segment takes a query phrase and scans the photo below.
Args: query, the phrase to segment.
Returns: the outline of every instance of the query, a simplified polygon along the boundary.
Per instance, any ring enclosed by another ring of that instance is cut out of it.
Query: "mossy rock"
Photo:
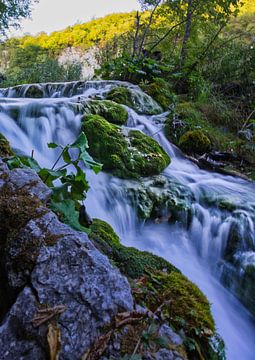
[[[7,139],[0,133],[0,156],[2,157],[6,157],[13,156],[14,154]]]
[[[99,250],[109,257],[112,262],[117,266],[124,275],[128,277],[133,290],[133,294],[137,304],[147,307],[154,312],[160,310],[160,318],[164,319],[164,323],[167,323],[177,331],[181,331],[188,339],[196,344],[196,349],[190,354],[192,359],[202,354],[205,359],[212,360],[220,359],[215,348],[212,348],[210,342],[215,333],[215,328],[214,321],[212,317],[208,300],[198,288],[198,287],[181,274],[179,270],[162,258],[145,251],[140,251],[134,248],[126,247],[121,244],[119,239],[109,224],[99,219],[94,219],[89,236],[91,240]],[[224,344],[219,337],[219,347],[222,346],[224,352]],[[187,345],[186,350],[190,350]]]
[[[126,247],[121,244],[118,237],[110,225],[103,221],[98,219],[94,219],[91,228],[90,238],[98,249],[109,257],[125,276],[135,279],[145,275],[146,271],[153,271],[158,270],[170,272],[173,271],[178,272],[178,270],[172,265],[162,258],[145,251],[139,251],[138,249],[131,247]]]
[[[199,130],[192,130],[185,133],[181,136],[179,142],[179,146],[185,153],[192,154],[203,154],[209,151],[211,147],[211,142],[207,135],[201,130],[197,129]]]
[[[123,125],[127,122],[128,118],[128,113],[126,109],[122,106],[121,105],[109,100],[92,100],[89,104],[89,111],[93,114],[99,115],[103,117],[108,121],[111,123],[118,125]]]
[[[88,139],[90,153],[94,159],[104,164],[104,169],[112,172],[113,174],[122,178],[138,178],[141,176],[148,176],[160,174],[170,163],[170,159],[166,153],[157,142],[140,132],[135,130],[129,131],[129,133],[124,135],[118,126],[111,124],[102,117],[98,115],[89,115],[85,117],[82,128]]]
[[[175,101],[175,95],[172,91],[171,85],[161,78],[154,78],[152,83],[146,84],[142,84],[141,87],[144,91],[160,104],[163,109],[166,110],[168,109],[170,104]]]
[[[224,352],[224,342],[219,337],[219,342],[217,348],[211,346],[211,342],[216,338],[214,321],[211,312],[209,303],[206,297],[199,289],[199,288],[179,272],[172,271],[171,273],[155,272],[145,276],[141,284],[139,282],[136,284],[137,288],[134,294],[137,303],[142,304],[148,308],[153,312],[160,310],[160,316],[178,332],[179,330],[184,335],[186,347],[190,359],[206,359],[210,360],[223,359],[217,354]],[[190,349],[190,344],[194,345]]]
[[[111,89],[106,95],[106,99],[113,101],[120,104],[125,105],[135,110],[138,114],[154,115],[158,114],[162,112],[161,106],[154,100],[148,95],[143,92],[138,88],[137,89],[133,88],[129,88],[122,86]]]
[[[30,85],[27,89],[25,93],[25,97],[30,98],[43,98],[44,96],[44,95],[43,91],[39,85]]]
[[[123,185],[132,205],[137,209],[137,213],[139,217],[146,220],[149,219],[155,219],[160,222],[164,221],[173,222],[180,221],[184,226],[188,226],[191,223],[193,210],[192,209],[192,205],[195,199],[189,188],[181,184],[176,180],[160,175],[141,180],[143,181],[136,182],[134,181]]]

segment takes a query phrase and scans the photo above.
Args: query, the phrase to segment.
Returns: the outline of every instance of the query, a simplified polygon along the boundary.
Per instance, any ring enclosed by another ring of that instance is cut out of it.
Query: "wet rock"
[[[139,113],[149,115],[153,115],[162,113],[162,108],[158,105],[156,101],[154,100],[148,95],[141,91],[139,87],[135,86],[130,87],[118,86],[120,87],[115,87],[106,94],[106,99],[111,100],[117,103],[128,106],[132,108]]]
[[[167,325],[165,324],[163,325],[162,325],[159,331],[159,335],[169,340],[169,342],[177,346],[179,346],[183,344],[183,342],[180,336],[173,331],[174,330]]]
[[[44,97],[44,93],[42,87],[39,85],[35,84],[33,85],[29,85],[26,89],[24,93],[24,96],[28,98],[42,98]]]
[[[161,146],[153,139],[136,130],[125,131],[119,127],[113,124],[111,124],[102,117],[98,115],[90,115],[85,117],[82,125],[82,129],[88,138],[89,147],[89,151],[93,158],[104,164],[103,169],[111,172],[115,175],[122,178],[138,178],[142,176],[148,176],[160,174],[170,163],[170,158]]]
[[[158,222],[166,221],[171,222],[180,221],[187,226],[190,223],[192,214],[192,204],[194,201],[193,195],[189,189],[176,181],[176,180],[160,175],[161,176],[155,176],[140,182],[129,182],[125,183],[126,190],[130,198],[131,203],[136,207],[139,216],[144,219],[153,219]]]
[[[7,139],[0,133],[0,156],[5,157],[7,157],[13,155],[13,151],[12,151],[9,143]]]
[[[170,350],[164,349],[162,349],[158,351],[155,355],[155,360],[174,360],[175,357],[174,356],[173,352]]]
[[[88,110],[91,114],[93,114],[100,115],[110,122],[117,125],[123,125],[127,122],[128,118],[128,113],[126,109],[122,106],[119,104],[109,100],[92,100],[87,104]]]
[[[102,329],[119,312],[133,310],[133,301],[129,285],[126,279],[109,262],[108,258],[101,254],[94,246],[85,233],[78,232],[61,223],[51,211],[43,207],[39,199],[47,201],[49,194],[32,171],[19,169],[9,171],[5,166],[1,166],[1,177],[5,173],[6,183],[2,186],[0,197],[5,191],[8,182],[8,196],[22,197],[26,191],[29,202],[36,198],[39,204],[31,219],[27,219],[28,214],[26,207],[21,219],[17,218],[17,227],[13,226],[13,231],[6,226],[8,219],[0,224],[0,233],[4,232],[6,242],[1,242],[1,252],[5,255],[1,258],[0,279],[6,290],[1,286],[0,296],[8,297],[3,320],[0,327],[0,358],[8,360],[15,359],[45,359],[48,355],[47,336],[49,321],[45,320],[40,326],[34,327],[31,321],[41,307],[52,310],[61,305],[66,310],[51,318],[57,322],[61,333],[61,359],[80,359],[82,355],[100,333]],[[2,205],[0,211],[5,211]]]
[[[248,129],[244,130],[240,130],[238,133],[239,138],[244,140],[251,141],[252,141],[253,137],[253,133],[252,130]]]

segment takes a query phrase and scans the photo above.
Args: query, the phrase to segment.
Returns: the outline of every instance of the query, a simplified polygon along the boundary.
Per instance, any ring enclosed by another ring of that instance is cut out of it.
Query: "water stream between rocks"
[[[138,218],[136,205],[130,199],[129,190],[136,188],[138,182],[119,179],[103,172],[97,175],[87,169],[87,176],[91,187],[87,195],[86,206],[90,216],[107,221],[120,237],[124,245],[131,246],[162,256],[176,266],[205,293],[212,305],[212,310],[218,331],[225,341],[227,349],[227,358],[231,360],[253,360],[255,351],[255,320],[233,294],[240,292],[239,285],[248,266],[255,266],[255,230],[255,184],[239,178],[201,170],[193,163],[185,158],[181,152],[166,139],[162,130],[166,114],[150,116],[138,114],[128,107],[129,118],[126,127],[138,129],[158,141],[172,159],[171,165],[163,172],[161,179],[165,184],[178,183],[181,190],[191,194],[193,200],[191,204],[192,216],[187,227],[184,212],[182,220],[169,222],[159,221],[143,221]],[[41,166],[50,167],[58,155],[56,151],[47,148],[47,143],[54,142],[64,145],[73,141],[79,133],[82,114],[79,110],[88,97],[101,97],[114,86],[120,85],[120,82],[82,82],[63,84],[45,84],[42,88],[44,97],[37,99],[26,98],[27,86],[22,86],[7,90],[0,90],[0,133],[6,136],[15,151],[29,156],[34,149],[34,156]],[[240,241],[235,257],[234,265],[224,259],[229,243],[230,233],[234,226],[238,231]],[[139,94],[140,90],[126,83],[121,85],[130,87]],[[214,206],[219,199],[224,206]],[[222,286],[220,281],[230,288],[231,292]],[[229,205],[234,206],[231,212],[227,209]]]

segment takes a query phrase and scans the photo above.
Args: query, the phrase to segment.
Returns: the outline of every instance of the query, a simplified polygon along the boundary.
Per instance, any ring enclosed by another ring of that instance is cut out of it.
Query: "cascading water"
[[[86,200],[86,205],[90,215],[104,220],[111,224],[125,245],[136,247],[143,250],[148,250],[167,259],[181,270],[185,275],[199,286],[212,304],[212,310],[218,330],[226,343],[228,360],[254,360],[255,346],[254,340],[255,330],[254,320],[234,296],[219,283],[218,278],[230,276],[241,276],[246,266],[255,263],[254,215],[255,211],[255,185],[242,179],[201,170],[193,163],[186,159],[178,149],[169,143],[163,134],[162,129],[166,114],[155,116],[138,115],[135,111],[127,108],[129,115],[127,128],[136,128],[157,140],[171,157],[172,162],[163,174],[165,178],[178,183],[192,196],[192,217],[189,226],[183,226],[182,221],[156,224],[150,221],[143,222],[138,219],[136,210],[127,192],[135,181],[121,180],[103,172],[97,175],[88,170],[87,175],[91,187]],[[85,83],[49,84],[33,86],[38,88],[44,98],[36,99],[24,98],[29,90],[29,86],[21,86],[6,90],[0,90],[0,133],[4,134],[17,152],[29,155],[34,149],[34,156],[40,165],[50,167],[58,154],[47,147],[47,143],[54,142],[64,145],[73,141],[79,134],[83,105],[90,96],[103,98],[105,93],[115,86],[121,85],[119,82],[92,82]],[[240,251],[235,254],[236,258],[237,270],[231,268],[228,273],[223,258],[230,232],[234,225],[242,240]],[[208,204],[209,198],[212,204],[214,199],[220,199],[229,202],[233,201],[236,205],[235,211],[230,212]],[[149,101],[137,87],[126,83],[121,84],[133,89],[138,104],[142,109],[144,101]]]

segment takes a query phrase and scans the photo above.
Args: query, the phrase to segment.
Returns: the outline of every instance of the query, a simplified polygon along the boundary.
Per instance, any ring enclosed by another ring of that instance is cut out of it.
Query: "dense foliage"
[[[18,21],[23,18],[29,16],[31,8],[31,6],[34,1],[35,0],[1,0],[0,3],[0,33],[4,34],[7,29],[11,26],[18,26]]]

